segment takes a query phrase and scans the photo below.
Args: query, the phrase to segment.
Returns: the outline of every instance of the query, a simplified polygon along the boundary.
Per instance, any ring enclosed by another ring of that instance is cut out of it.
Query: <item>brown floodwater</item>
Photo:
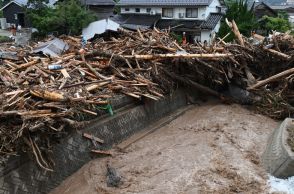
[[[163,194],[228,193],[268,193],[268,189],[266,184],[267,176],[260,163],[260,157],[265,148],[267,139],[271,132],[276,127],[278,123],[271,119],[248,110],[239,105],[226,105],[215,102],[212,102],[198,106],[194,106],[182,115],[174,120],[170,123],[131,145],[123,152],[116,151],[113,157],[108,157],[91,161],[66,180],[50,194],[71,194],[118,193]],[[118,188],[108,187],[106,181],[106,164],[109,163],[122,177],[122,183]]]

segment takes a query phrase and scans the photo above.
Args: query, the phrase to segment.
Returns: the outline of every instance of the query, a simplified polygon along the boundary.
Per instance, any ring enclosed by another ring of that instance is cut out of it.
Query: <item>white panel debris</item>
[[[105,20],[101,20],[93,22],[88,25],[88,27],[84,28],[82,32],[83,37],[87,40],[88,40],[94,37],[96,33],[97,34],[102,34],[107,31],[109,30],[112,31],[117,31],[117,30],[120,26],[119,24],[109,19],[103,19]]]

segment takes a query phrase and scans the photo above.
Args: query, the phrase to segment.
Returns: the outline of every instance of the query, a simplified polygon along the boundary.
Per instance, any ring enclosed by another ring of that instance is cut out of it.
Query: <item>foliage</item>
[[[288,19],[289,17],[288,13],[285,11],[279,11],[278,13],[278,17],[285,19]]]
[[[248,36],[250,35],[252,30],[257,27],[257,23],[255,20],[253,12],[250,10],[248,10],[248,4],[247,0],[239,0],[235,1],[233,0],[229,0],[225,2],[227,6],[227,11],[224,17],[222,18],[226,18],[230,21],[233,20],[237,23],[239,30],[243,35]],[[224,20],[222,20],[221,25],[219,32],[219,37],[223,37],[232,30],[230,30],[230,29]],[[232,33],[224,40],[228,41],[232,41],[234,37]]]
[[[8,42],[12,40],[8,37],[6,36],[0,36],[0,43],[4,42]]]
[[[291,29],[290,22],[288,21],[288,17],[287,13],[283,13],[281,11],[278,15],[278,17],[274,17],[264,16],[263,15],[261,25],[260,27],[268,32],[272,30],[275,30],[281,32],[285,32]]]
[[[0,0],[0,7],[1,9],[4,5],[4,1],[2,0]],[[0,18],[4,17],[3,16],[3,11],[0,11]]]
[[[182,43],[182,37],[184,36],[174,33],[175,32],[171,32],[170,34],[172,38],[174,38],[178,43]]]
[[[79,0],[67,0],[56,3],[58,4],[53,8],[48,6],[44,6],[44,0],[33,0],[31,6],[27,10],[29,19],[32,23],[33,27],[38,28],[40,35],[45,35],[50,32],[57,32],[60,34],[68,34],[77,35],[81,34],[82,28],[86,27],[90,23],[96,19],[96,16],[92,13],[86,10],[81,4]],[[35,9],[30,8],[36,5]]]

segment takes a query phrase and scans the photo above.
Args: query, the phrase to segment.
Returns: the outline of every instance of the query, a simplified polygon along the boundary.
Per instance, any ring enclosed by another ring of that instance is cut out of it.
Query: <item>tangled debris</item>
[[[192,86],[206,93],[217,96],[226,100],[232,98],[242,103],[238,95],[250,102],[255,104],[260,112],[275,118],[282,118],[292,114],[294,110],[292,104],[293,90],[293,46],[294,38],[287,33],[278,35],[274,34],[270,40],[259,35],[254,35],[251,39],[243,37],[239,32],[237,26],[234,22],[228,22],[239,43],[226,43],[222,39],[216,40],[208,47],[200,43],[193,45],[179,45],[170,35],[169,31],[150,30],[133,32],[121,29],[110,37],[99,37],[88,43],[81,49],[81,43],[79,38],[67,36],[60,37],[71,47],[59,57],[55,57],[32,52],[34,46],[26,48],[16,48],[7,44],[2,46],[0,73],[0,123],[1,145],[0,152],[3,157],[23,151],[31,151],[39,165],[46,170],[53,170],[53,163],[47,153],[53,142],[66,134],[67,126],[74,127],[80,126],[84,121],[93,119],[107,108],[112,113],[110,98],[117,94],[127,95],[138,99],[147,98],[154,100],[158,100],[171,91],[179,83]],[[230,90],[230,97],[223,91]]]

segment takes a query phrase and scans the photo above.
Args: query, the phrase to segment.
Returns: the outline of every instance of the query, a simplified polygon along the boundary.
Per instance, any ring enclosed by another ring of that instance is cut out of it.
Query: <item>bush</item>
[[[262,21],[263,19],[262,23],[261,28],[267,31],[268,32],[272,31],[270,30],[275,30],[281,32],[285,32],[291,29],[290,23],[286,17],[286,19],[283,17],[279,15],[280,16],[276,17],[263,16]]]
[[[28,9],[28,17],[32,23],[33,27],[37,28],[41,35],[45,35],[51,32],[57,32],[60,34],[66,34],[77,35],[81,34],[82,29],[92,22],[96,20],[96,16],[92,13],[88,11],[81,5],[80,1],[76,0],[66,0],[64,1],[58,2],[55,8],[53,8],[46,6],[42,6],[35,9]]]

